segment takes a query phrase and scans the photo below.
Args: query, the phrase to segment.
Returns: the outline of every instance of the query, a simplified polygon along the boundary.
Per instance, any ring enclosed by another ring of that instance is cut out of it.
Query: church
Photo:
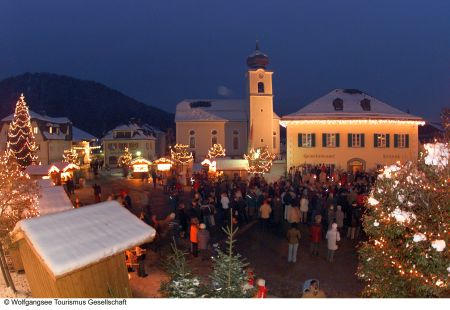
[[[272,80],[273,72],[267,69],[269,62],[268,56],[261,52],[257,43],[255,51],[247,57],[246,88],[246,98],[242,99],[186,99],[177,104],[175,117],[176,127],[176,139],[177,143],[188,145],[195,158],[195,162],[201,162],[206,156],[210,148],[215,144],[221,144],[226,150],[227,157],[235,159],[242,159],[249,149],[267,146],[271,153],[280,154],[280,118],[273,110],[273,93]]]

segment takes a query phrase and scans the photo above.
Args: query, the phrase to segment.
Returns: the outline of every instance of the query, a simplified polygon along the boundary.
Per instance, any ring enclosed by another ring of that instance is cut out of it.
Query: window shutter
[[[408,148],[409,148],[409,134],[406,134],[405,139],[405,147]]]
[[[378,134],[374,134],[374,148],[377,148],[378,146],[378,140],[377,137],[378,139]]]
[[[398,134],[394,134],[394,148],[398,148]]]
[[[298,133],[298,147],[302,147],[302,133]]]
[[[389,148],[390,146],[390,134],[386,134],[386,148]]]
[[[361,134],[361,147],[364,147],[365,145],[365,134]]]
[[[350,132],[348,135],[348,147],[352,147],[352,135]]]
[[[311,143],[312,147],[315,147],[316,145],[316,140],[315,142],[316,138],[316,134],[314,133],[312,134],[311,135],[311,141],[312,139]]]
[[[339,147],[340,145],[340,135],[338,132],[336,135],[336,147]]]
[[[326,147],[327,146],[326,143],[326,135],[324,132],[322,135],[322,147]]]

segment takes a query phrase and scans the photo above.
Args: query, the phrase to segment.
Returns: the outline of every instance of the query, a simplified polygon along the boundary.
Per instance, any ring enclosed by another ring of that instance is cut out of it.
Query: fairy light
[[[221,144],[214,144],[210,149],[208,152],[207,158],[210,159],[214,159],[218,157],[225,157],[226,155],[226,151]]]
[[[37,162],[37,157],[35,154],[37,148],[31,125],[29,111],[23,94],[22,93],[16,104],[14,116],[8,130],[7,148],[6,148],[8,155],[15,159],[21,169],[23,169],[32,164]]]
[[[129,152],[128,148],[125,148],[124,152],[118,159],[118,163],[120,167],[127,167],[131,165],[132,158],[132,154]]]
[[[77,164],[78,162],[78,154],[75,149],[66,149],[68,150],[64,150],[63,157],[63,162],[71,163],[73,164]]]
[[[171,159],[176,163],[183,165],[183,164],[187,164],[193,161],[193,157],[192,152],[189,152],[189,145],[177,144],[171,148]]]
[[[267,146],[263,146],[265,147],[254,149],[253,147],[249,152],[249,154],[244,154],[244,158],[248,161],[248,165],[247,169],[249,173],[262,174],[270,172],[272,165],[274,159],[275,159],[276,155],[270,152]]]
[[[285,128],[289,125],[311,125],[315,124],[322,125],[380,125],[385,124],[408,125],[416,125],[421,126],[425,125],[425,121],[406,120],[382,119],[329,119],[325,120],[282,120],[278,123]]]

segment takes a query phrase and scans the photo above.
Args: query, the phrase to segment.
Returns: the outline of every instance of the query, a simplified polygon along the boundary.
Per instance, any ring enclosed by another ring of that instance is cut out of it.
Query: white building
[[[121,125],[109,131],[102,139],[103,148],[105,156],[105,164],[115,168],[117,165],[118,159],[127,147],[134,157],[141,156],[149,160],[153,160],[165,154],[165,133],[158,129],[147,124],[143,124],[139,125],[135,123],[128,123],[130,124]]]
[[[247,85],[246,89],[247,95],[245,99],[197,99],[183,100],[177,105],[175,118],[176,126],[176,142],[182,144],[189,145],[190,149],[195,156],[195,161],[198,162],[203,160],[212,146],[217,143],[221,144],[226,150],[227,156],[234,158],[240,158],[252,148],[267,146],[272,153],[280,154],[280,148],[279,117],[273,112],[273,99],[272,78],[273,72],[266,69],[268,62],[268,56],[260,52],[257,44],[255,51],[247,59],[248,70],[246,75]]]

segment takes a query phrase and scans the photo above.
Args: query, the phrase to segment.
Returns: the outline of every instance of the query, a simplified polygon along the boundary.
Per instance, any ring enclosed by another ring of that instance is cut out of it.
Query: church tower
[[[273,102],[272,79],[273,72],[266,69],[269,63],[268,56],[260,52],[258,42],[256,42],[256,49],[247,59],[248,70],[247,73],[247,86],[249,110],[249,134],[248,149],[268,146],[270,151],[274,153],[279,153],[279,125],[276,129],[273,125],[279,121],[274,121]]]

